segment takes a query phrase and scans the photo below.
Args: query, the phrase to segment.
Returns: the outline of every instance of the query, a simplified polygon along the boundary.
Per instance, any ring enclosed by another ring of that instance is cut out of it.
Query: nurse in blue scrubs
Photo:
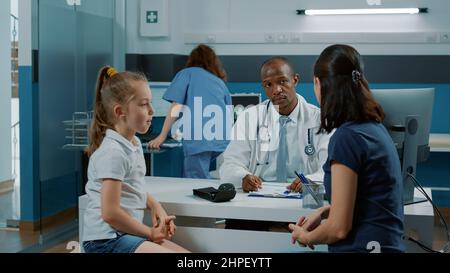
[[[183,176],[187,178],[210,178],[209,172],[211,163],[225,150],[229,142],[229,134],[232,124],[231,97],[228,89],[225,84],[226,74],[215,52],[209,47],[205,45],[199,45],[191,52],[185,68],[178,73],[165,93],[163,99],[173,104],[166,117],[162,131],[159,136],[149,143],[149,148],[158,149],[165,140],[173,125],[179,119],[182,124],[184,157],[184,167]]]

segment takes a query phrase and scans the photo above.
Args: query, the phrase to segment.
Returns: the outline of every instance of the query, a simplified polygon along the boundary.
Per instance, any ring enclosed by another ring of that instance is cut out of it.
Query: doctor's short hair
[[[275,56],[268,59],[263,62],[260,68],[260,72],[262,73],[263,69],[268,65],[274,62],[280,62],[285,63],[289,67],[291,74],[291,76],[294,76],[296,73],[292,65],[288,59],[284,57],[280,56]]]
[[[325,132],[329,133],[334,129],[342,125],[343,123],[352,121],[359,122],[382,122],[385,116],[382,107],[374,98],[364,75],[362,58],[356,49],[350,46],[337,44],[327,47],[321,54],[317,60],[314,67],[314,76],[320,80],[321,92],[321,99],[320,103],[321,111],[321,125],[318,133]]]

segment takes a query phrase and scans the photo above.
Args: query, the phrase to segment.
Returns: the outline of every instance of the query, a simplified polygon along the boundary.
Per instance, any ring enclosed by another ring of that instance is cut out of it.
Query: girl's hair
[[[321,125],[319,131],[320,133],[325,131],[329,133],[334,129],[349,121],[362,122],[373,121],[378,122],[382,122],[384,118],[384,112],[382,108],[375,100],[371,92],[367,81],[364,76],[362,59],[360,55],[353,47],[346,45],[332,45],[325,49],[321,54],[315,64],[314,69],[314,76],[319,78],[321,86]]]
[[[213,49],[206,45],[201,44],[192,50],[190,55],[186,64],[186,68],[193,67],[200,67],[206,70],[215,75],[224,81],[227,79],[226,73],[219,59],[215,53]]]
[[[90,143],[85,152],[90,156],[98,149],[104,138],[107,129],[113,129],[116,121],[113,114],[113,108],[115,104],[125,105],[133,99],[135,95],[135,88],[132,82],[142,81],[147,83],[147,79],[144,74],[131,72],[118,72],[113,68],[109,66],[106,66],[100,69],[97,80],[96,91],[94,106],[94,110],[92,123],[89,134],[90,138]]]

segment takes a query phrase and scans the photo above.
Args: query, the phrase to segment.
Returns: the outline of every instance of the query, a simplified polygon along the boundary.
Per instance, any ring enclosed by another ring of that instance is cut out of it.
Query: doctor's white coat
[[[260,177],[267,170],[268,164],[264,164],[266,160],[272,158],[277,153],[279,129],[279,124],[272,121],[274,116],[268,100],[258,105],[247,109],[241,113],[233,127],[230,143],[223,155],[223,162],[220,168],[220,178],[222,183],[233,183],[237,189],[242,187],[242,180],[246,175],[251,174]],[[329,139],[332,134],[316,134],[320,125],[320,109],[312,104],[307,103],[303,97],[298,94],[299,108],[296,127],[298,131],[298,140],[287,143],[289,153],[297,153],[296,162],[291,162],[290,166],[295,166],[296,170],[304,173],[306,177],[313,181],[323,181],[324,173],[322,167],[327,160]],[[312,156],[305,154],[305,147],[310,143],[315,147],[315,152]],[[261,134],[266,134],[272,137],[265,137]],[[312,130],[308,136],[308,129]],[[293,173],[294,169],[289,171]],[[308,140],[308,137],[313,139]],[[263,139],[267,141],[260,141]]]

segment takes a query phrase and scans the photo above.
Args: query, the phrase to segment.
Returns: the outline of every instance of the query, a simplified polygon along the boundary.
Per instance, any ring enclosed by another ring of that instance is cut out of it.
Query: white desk
[[[217,180],[207,180],[153,177],[146,177],[147,183],[146,190],[161,203],[168,213],[177,216],[177,230],[174,241],[195,252],[246,252],[250,253],[273,252],[294,252],[311,251],[306,248],[302,248],[297,245],[292,245],[290,233],[276,232],[265,232],[221,229],[213,226],[209,220],[217,218],[222,218],[290,222],[295,222],[302,215],[309,215],[313,210],[301,208],[302,200],[292,199],[281,199],[249,197],[240,190],[234,199],[229,202],[221,203],[213,203],[193,196],[192,189],[211,186],[216,187],[221,183]],[[433,226],[433,212],[431,206],[425,203],[405,207],[405,221],[416,233],[420,234],[420,238],[426,242],[432,242],[428,237],[432,236]],[[82,231],[82,217],[86,204],[86,197],[82,196],[79,201],[80,215],[80,239]],[[327,246],[322,245],[316,247],[316,251],[327,251]],[[196,217],[187,222],[185,217]],[[145,222],[149,221],[148,217]]]

